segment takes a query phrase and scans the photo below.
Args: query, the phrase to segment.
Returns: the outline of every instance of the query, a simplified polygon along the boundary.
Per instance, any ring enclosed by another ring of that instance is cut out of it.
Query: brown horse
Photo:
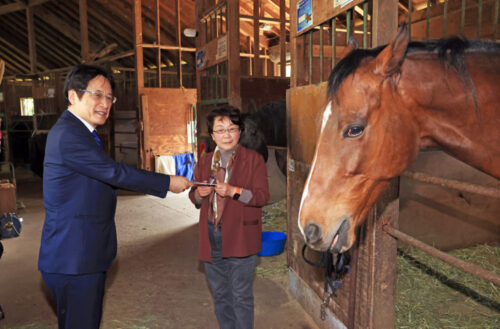
[[[309,246],[318,250],[330,250],[334,252],[344,252],[352,246],[355,240],[355,230],[391,179],[402,173],[415,159],[420,149],[431,147],[438,147],[453,156],[495,177],[500,179],[500,44],[492,42],[474,42],[456,38],[443,39],[435,42],[410,43],[407,29],[404,24],[390,45],[370,50],[357,49],[352,51],[337,64],[329,77],[327,104],[323,114],[322,124],[310,172],[303,193],[299,214],[299,226]]]

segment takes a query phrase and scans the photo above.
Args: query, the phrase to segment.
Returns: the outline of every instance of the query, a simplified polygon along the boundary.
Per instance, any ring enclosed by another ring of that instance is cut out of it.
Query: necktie
[[[100,139],[95,129],[92,133],[93,137],[96,142],[98,146],[102,148],[102,144]]]

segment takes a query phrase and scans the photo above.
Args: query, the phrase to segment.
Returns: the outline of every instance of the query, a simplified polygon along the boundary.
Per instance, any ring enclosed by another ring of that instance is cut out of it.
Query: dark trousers
[[[57,304],[58,329],[98,329],[101,321],[106,272],[92,274],[78,275],[70,275],[42,272],[42,276]]]
[[[248,257],[240,258],[222,258],[222,242],[220,228],[216,233],[214,230],[214,225],[209,223],[208,231],[212,250],[212,263],[205,262],[205,269],[208,281],[210,285],[213,296],[216,315],[221,329],[249,329],[253,328],[254,318],[254,307],[253,286],[254,274],[257,256],[253,255]]]

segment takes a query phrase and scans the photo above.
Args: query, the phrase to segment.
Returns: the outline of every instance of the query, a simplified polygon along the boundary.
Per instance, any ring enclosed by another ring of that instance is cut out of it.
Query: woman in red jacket
[[[214,109],[208,116],[208,130],[217,146],[214,152],[207,153],[200,158],[194,173],[195,182],[214,183],[215,186],[198,185],[192,188],[189,195],[191,200],[200,209],[198,258],[205,263],[205,270],[213,295],[216,315],[221,329],[237,329],[253,328],[254,310],[253,283],[257,254],[261,249],[262,217],[262,208],[269,200],[269,194],[266,167],[263,156],[238,144],[243,127],[240,110],[230,106]]]

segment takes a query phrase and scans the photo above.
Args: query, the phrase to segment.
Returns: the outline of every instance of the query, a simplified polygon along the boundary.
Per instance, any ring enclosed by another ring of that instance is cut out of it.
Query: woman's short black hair
[[[241,115],[240,110],[232,106],[229,105],[213,109],[207,116],[207,122],[209,134],[213,134],[213,129],[215,118],[220,117],[228,117],[234,125],[238,125],[238,126],[242,132],[244,129],[243,123]]]
[[[64,93],[66,100],[67,104],[69,104],[68,93],[69,90],[74,90],[77,94],[80,100],[84,92],[80,91],[87,88],[89,81],[100,75],[107,79],[111,86],[113,93],[115,85],[112,74],[108,69],[99,66],[93,65],[84,64],[80,64],[75,66],[71,69],[67,75],[64,85]]]

